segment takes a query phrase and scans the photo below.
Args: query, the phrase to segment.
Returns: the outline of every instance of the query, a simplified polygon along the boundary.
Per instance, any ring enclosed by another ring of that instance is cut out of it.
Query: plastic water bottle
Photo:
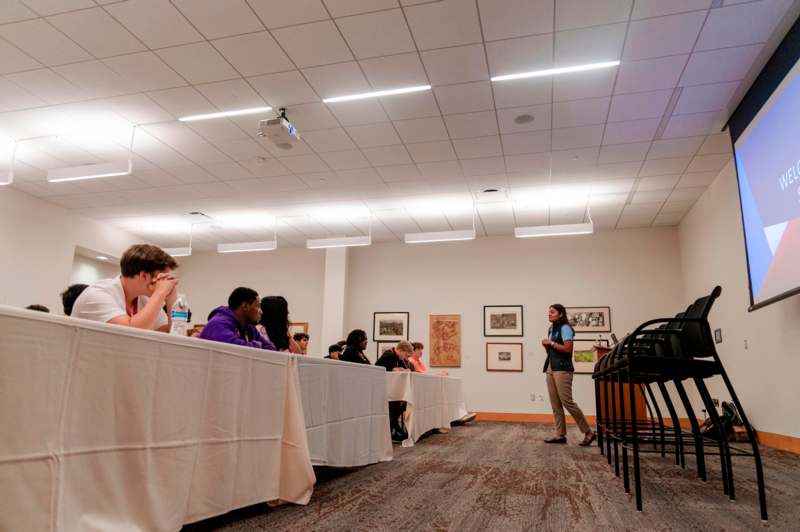
[[[189,323],[189,306],[185,294],[178,294],[174,305],[172,309],[172,323],[170,333],[176,335],[185,337],[188,335]]]

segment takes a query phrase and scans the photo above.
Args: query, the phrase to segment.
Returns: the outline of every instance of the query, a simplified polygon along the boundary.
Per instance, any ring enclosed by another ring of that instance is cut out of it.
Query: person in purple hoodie
[[[229,296],[227,306],[220,306],[210,312],[208,321],[199,337],[207,340],[276,351],[275,346],[255,329],[255,325],[259,323],[261,315],[260,297],[256,291],[245,287],[237,287]]]

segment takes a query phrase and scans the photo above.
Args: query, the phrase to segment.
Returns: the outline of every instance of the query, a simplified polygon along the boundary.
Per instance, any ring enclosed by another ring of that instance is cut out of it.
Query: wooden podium
[[[644,422],[648,420],[646,404],[642,389],[639,385],[634,388],[634,396],[638,421]],[[608,414],[606,414],[606,386],[601,384],[600,389],[600,402],[596,410],[607,423],[613,418],[614,413],[609,404]],[[623,384],[622,389],[625,413],[625,420],[629,422],[632,418],[631,414],[630,399],[630,391],[629,384]],[[597,359],[599,361],[610,353],[611,349],[604,346],[596,345]],[[620,398],[618,393],[616,399],[616,411],[617,421],[621,422],[620,409]],[[613,383],[616,388],[619,384]]]

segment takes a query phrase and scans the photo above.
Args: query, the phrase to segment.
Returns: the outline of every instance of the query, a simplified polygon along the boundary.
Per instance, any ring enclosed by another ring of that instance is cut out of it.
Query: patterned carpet
[[[645,455],[642,464],[644,510],[640,514],[596,447],[582,448],[576,445],[581,437],[572,426],[569,446],[548,446],[540,441],[551,434],[552,428],[545,425],[481,422],[455,428],[448,434],[432,434],[422,439],[414,448],[405,449],[395,446],[395,461],[351,470],[318,469],[319,480],[309,505],[271,508],[261,504],[185,527],[185,532],[286,530],[291,531],[365,531],[424,530],[428,531],[599,530],[800,530],[800,456],[764,449],[770,520],[766,525],[760,522],[752,459],[734,459],[737,500],[732,504],[722,493],[718,460],[708,457],[709,482],[704,483],[695,477],[693,457],[687,457],[687,469],[681,469],[658,455]]]

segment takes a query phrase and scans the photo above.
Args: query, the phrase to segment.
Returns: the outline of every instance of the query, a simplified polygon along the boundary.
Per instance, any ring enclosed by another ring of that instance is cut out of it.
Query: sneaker
[[[555,437],[557,438],[553,438],[544,440],[545,443],[550,444],[564,444],[568,443],[566,437]]]
[[[475,413],[469,413],[459,420],[460,422],[464,424],[471,422],[475,420],[477,416]]]
[[[586,434],[584,440],[578,445],[586,447],[587,446],[591,445],[591,443],[595,441],[596,437],[596,433],[595,432],[591,432]]]

